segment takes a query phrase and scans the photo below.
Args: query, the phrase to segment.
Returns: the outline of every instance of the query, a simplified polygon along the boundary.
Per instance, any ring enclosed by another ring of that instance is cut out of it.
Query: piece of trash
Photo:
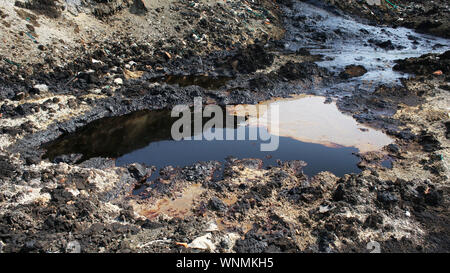
[[[6,58],[4,60],[9,64],[14,65],[18,67],[20,67],[20,64],[17,63]]]
[[[211,240],[211,233],[208,233],[203,236],[199,237],[195,239],[189,244],[188,243],[188,247],[198,249],[200,249],[213,251],[217,248]]]
[[[179,242],[175,242],[176,245],[186,247],[184,248],[189,248],[188,244],[186,243]]]
[[[142,71],[131,71],[127,69],[124,69],[124,72],[123,72],[126,79],[136,79],[142,77],[142,75],[145,73]]]
[[[122,78],[116,78],[114,81],[114,83],[118,85],[122,85],[123,83],[123,82]]]
[[[26,31],[26,35],[35,43],[38,43],[36,39],[35,39],[31,33],[27,32]]]
[[[433,72],[433,75],[441,75],[444,73],[440,70],[436,70],[438,71]]]
[[[164,53],[168,58],[169,59],[173,58],[172,57],[170,53],[166,51],[164,51]]]
[[[161,239],[148,242],[144,244],[139,245],[136,247],[140,248],[144,248],[157,243],[169,243],[172,241],[169,239],[163,238],[165,239]]]
[[[385,1],[395,8],[397,8],[397,5],[391,3],[390,1],[386,0]]]
[[[322,206],[322,204],[319,208],[319,213],[325,213],[329,211],[330,210],[329,206],[325,205],[327,206]]]
[[[63,86],[64,87],[65,87],[70,83],[75,80],[80,73],[81,72],[78,72],[68,80]]]

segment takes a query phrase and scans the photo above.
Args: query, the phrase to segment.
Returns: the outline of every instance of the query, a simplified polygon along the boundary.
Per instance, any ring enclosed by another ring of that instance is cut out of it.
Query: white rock
[[[330,210],[329,206],[322,206],[322,204],[319,208],[319,213],[325,213],[329,211]]]
[[[38,84],[33,86],[34,88],[39,90],[42,93],[48,92],[49,89],[47,85],[43,84]]]
[[[210,232],[217,231],[219,230],[217,224],[212,221],[208,224],[208,228],[204,231]]]
[[[188,243],[188,247],[198,249],[208,250],[212,252],[213,251],[215,251],[216,247],[212,241],[211,240],[211,233],[208,233],[203,236],[199,237],[195,239],[189,244]]]
[[[232,250],[234,247],[237,240],[241,238],[240,237],[239,234],[235,233],[228,233],[230,234],[226,234],[222,239],[226,246],[226,251],[228,252],[232,252]]]
[[[72,194],[74,196],[78,196],[80,193],[81,192],[77,189],[67,188],[69,189],[65,189]]]
[[[369,5],[381,5],[381,0],[366,0]]]
[[[102,90],[98,88],[96,89],[92,89],[90,92],[94,94],[101,94],[102,92]]]
[[[116,78],[114,81],[114,83],[118,85],[122,85],[123,83],[123,79],[121,78]]]

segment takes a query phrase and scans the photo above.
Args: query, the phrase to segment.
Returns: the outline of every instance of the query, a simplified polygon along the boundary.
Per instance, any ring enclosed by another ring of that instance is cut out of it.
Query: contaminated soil
[[[45,144],[104,117],[119,116],[143,110],[165,110],[179,104],[193,104],[193,97],[202,97],[204,104],[252,104],[276,98],[286,98],[296,94],[323,95],[328,86],[352,82],[366,73],[366,68],[356,65],[333,71],[319,64],[326,56],[311,53],[309,48],[287,51],[286,30],[295,23],[306,29],[302,16],[288,17],[289,10],[301,1],[280,0],[230,1],[145,0],[80,1],[32,0],[12,1],[0,0],[0,165],[0,252],[214,252],[218,253],[331,252],[370,252],[369,242],[379,243],[381,252],[448,252],[450,247],[449,186],[450,138],[449,51],[438,53],[423,52],[423,56],[398,59],[391,73],[409,73],[397,83],[376,82],[368,89],[352,85],[352,90],[325,92],[326,96],[334,99],[339,110],[354,117],[359,123],[383,131],[394,141],[380,150],[359,153],[361,172],[338,177],[327,171],[310,177],[303,173],[306,162],[288,161],[263,169],[262,160],[229,158],[225,164],[213,161],[196,163],[185,167],[168,166],[160,170],[157,180],[148,181],[156,168],[138,163],[117,167],[113,158],[94,157],[80,163],[78,154],[66,155],[55,161],[44,158]],[[399,8],[365,3],[373,1],[326,1],[312,3],[337,15],[379,26],[405,27],[429,34],[448,38],[448,1],[397,1]],[[325,45],[328,40],[320,28],[309,27],[307,38]],[[376,41],[367,46],[395,51],[396,46],[384,41]],[[383,164],[387,159],[391,166]]]

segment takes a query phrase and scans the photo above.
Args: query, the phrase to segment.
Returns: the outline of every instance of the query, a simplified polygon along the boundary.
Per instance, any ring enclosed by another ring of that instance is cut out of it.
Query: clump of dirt
[[[288,62],[281,66],[278,71],[278,75],[285,78],[289,80],[294,80],[311,78],[313,75],[321,77],[326,77],[329,73],[327,69],[319,67],[317,64],[310,62],[302,62],[298,63]]]
[[[93,0],[92,6],[93,12],[93,14],[99,18],[110,16],[122,10],[131,6],[132,4],[133,10],[134,12],[140,14],[138,13],[144,12],[144,10],[145,6],[139,5],[139,3],[135,3],[135,2],[139,2],[141,1],[123,0],[114,0],[110,1],[98,0]]]
[[[340,75],[341,78],[347,79],[355,77],[359,77],[367,73],[367,69],[364,66],[360,65],[350,65],[345,67],[344,71],[341,72]]]
[[[269,66],[273,64],[274,58],[274,54],[267,52],[261,44],[254,44],[243,50],[239,51],[237,55],[232,57],[228,64],[232,66],[233,69],[239,72],[244,73],[250,73],[255,72],[259,69],[262,69]]]
[[[397,64],[393,67],[394,70],[420,75],[432,75],[433,73],[437,76],[450,73],[450,51],[446,51],[445,53],[441,54],[425,54],[418,58],[409,58],[401,60],[396,61]]]
[[[15,4],[17,7],[29,9],[34,11],[40,14],[42,14],[51,18],[57,18],[61,16],[61,12],[64,6],[60,5],[60,4],[58,0],[31,0],[23,2],[19,1],[16,1]]]

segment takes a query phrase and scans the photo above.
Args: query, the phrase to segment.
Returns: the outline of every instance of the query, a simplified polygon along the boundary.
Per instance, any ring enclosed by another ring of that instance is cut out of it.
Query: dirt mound
[[[315,76],[324,76],[328,74],[327,69],[321,68],[316,64],[311,62],[305,62],[297,63],[289,62],[284,65],[280,67],[277,74],[289,80],[307,79],[311,79]]]
[[[20,1],[16,1],[15,4],[17,7],[29,9],[37,12],[37,13],[45,15],[51,18],[57,18],[61,16],[61,12],[63,8],[63,7],[58,0],[29,0],[31,1],[26,1],[24,2]]]
[[[111,0],[107,1],[103,0],[93,0],[92,6],[93,14],[98,17],[103,17],[112,15],[121,10],[129,7],[133,4],[133,9],[134,7],[136,13],[138,12],[136,11],[141,11],[143,7],[139,5],[134,3],[130,0]]]
[[[344,79],[352,78],[355,77],[359,77],[367,73],[367,69],[364,66],[360,65],[348,65],[350,66],[346,66],[344,71],[340,73],[340,77]]]
[[[251,73],[271,65],[274,60],[274,54],[267,52],[261,44],[256,44],[251,46],[241,51],[235,56],[231,60],[231,66],[238,71],[242,73]]]
[[[392,68],[395,70],[410,73],[418,75],[430,75],[434,73],[435,75],[446,74],[450,73],[450,50],[440,55],[436,54],[426,54],[421,56],[417,58],[409,58],[401,60],[396,61],[397,64]]]

